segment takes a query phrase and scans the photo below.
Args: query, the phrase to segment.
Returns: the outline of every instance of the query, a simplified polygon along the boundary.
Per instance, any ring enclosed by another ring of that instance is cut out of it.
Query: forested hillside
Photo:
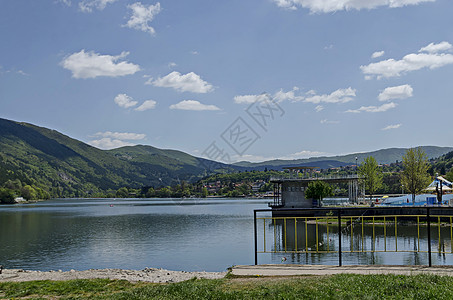
[[[148,146],[125,147],[109,151],[101,150],[71,138],[55,131],[25,123],[21,123],[0,119],[0,187],[7,182],[12,185],[11,181],[20,180],[22,187],[28,185],[45,191],[52,197],[78,197],[91,196],[102,191],[114,190],[124,187],[161,186],[172,185],[180,180],[195,181],[207,175],[206,165],[209,161],[191,156],[182,152],[171,150],[162,150]],[[234,170],[230,166],[220,164],[215,165],[221,171]]]

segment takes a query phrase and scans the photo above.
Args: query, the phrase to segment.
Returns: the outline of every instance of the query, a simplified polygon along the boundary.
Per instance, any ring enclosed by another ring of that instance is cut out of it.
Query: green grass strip
[[[0,283],[0,298],[13,299],[112,299],[188,299],[192,300],[201,299],[362,299],[453,299],[453,278],[448,276],[428,275],[415,275],[411,276],[397,275],[361,275],[342,274],[329,276],[311,276],[284,278],[280,277],[256,278],[232,278],[213,280],[201,279],[195,279],[179,283],[163,284],[141,283],[132,283],[124,281],[101,279],[61,281],[41,281],[14,283]]]

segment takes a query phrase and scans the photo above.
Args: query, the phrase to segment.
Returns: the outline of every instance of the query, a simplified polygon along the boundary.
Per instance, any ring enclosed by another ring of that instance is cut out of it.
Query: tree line
[[[249,171],[220,174],[214,174],[196,182],[180,181],[177,185],[165,186],[124,187],[113,190],[104,191],[91,187],[92,192],[85,191],[83,196],[98,198],[167,198],[200,197],[215,196],[230,197],[251,196],[257,194],[262,194],[273,190],[273,185],[269,181],[270,177],[282,175],[282,171],[268,170],[260,171]],[[446,175],[447,179],[453,179],[453,170],[449,159],[453,160],[453,152],[448,154],[439,162],[429,162],[426,155],[420,147],[407,150],[401,161],[389,165],[379,166],[376,160],[371,156],[364,159],[359,166],[347,166],[342,168],[319,170],[319,176],[336,175],[344,175],[357,172],[361,176],[366,193],[371,197],[377,193],[401,193],[404,185],[404,190],[412,195],[412,199],[428,185],[435,170],[445,171],[445,166],[451,169]],[[21,182],[18,178],[14,180],[8,180],[0,186],[0,203],[13,203],[15,198],[22,197],[27,200],[48,199],[54,196],[45,188],[32,183]],[[308,186],[307,197],[315,199],[321,199],[328,196],[348,196],[347,184],[330,185],[322,183],[313,183]]]
[[[43,200],[50,199],[50,195],[47,191],[42,188],[32,184],[27,184],[23,183],[18,178],[14,180],[9,180],[4,183],[0,188],[0,203],[7,204],[15,203],[15,198],[21,197],[27,200],[36,200],[40,199]]]

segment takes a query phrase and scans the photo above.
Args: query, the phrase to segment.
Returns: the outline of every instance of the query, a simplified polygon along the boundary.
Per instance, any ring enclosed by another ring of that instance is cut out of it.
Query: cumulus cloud
[[[307,150],[303,150],[301,151],[284,156],[279,158],[280,159],[290,160],[307,158],[323,156],[327,155],[329,153],[324,152]]]
[[[126,133],[106,131],[107,132],[98,132],[91,137],[98,139],[90,140],[89,144],[98,148],[105,149],[112,149],[125,146],[132,146],[136,144],[127,141],[132,141],[143,140],[146,136],[145,134],[131,133]]]
[[[249,104],[254,103],[258,101],[262,101],[271,100],[271,98],[269,94],[265,93],[258,95],[243,95],[235,96],[233,100],[234,100],[235,103],[240,104]]]
[[[321,122],[319,123],[324,124],[337,124],[341,122],[334,120],[323,119],[319,121]]]
[[[274,0],[274,1],[279,7],[284,8],[290,10],[297,10],[297,6],[295,5],[295,1],[291,0]]]
[[[384,55],[385,53],[385,51],[376,51],[378,52],[374,52],[371,56],[371,58],[378,58]]]
[[[203,104],[198,101],[194,100],[184,100],[176,104],[171,105],[169,109],[185,110],[198,111],[214,111],[219,110],[221,109],[214,105],[207,105]]]
[[[125,94],[119,94],[114,98],[114,102],[119,106],[125,108],[129,108],[135,106],[138,102],[133,100],[132,97],[129,96]]]
[[[420,49],[419,52],[423,52],[434,53],[443,52],[451,50],[453,47],[451,44],[445,41],[442,42],[437,44],[431,43],[428,45]]]
[[[294,93],[300,89],[296,87],[293,87],[293,89],[289,91],[285,92],[281,89],[281,90],[274,94],[273,99],[278,102],[281,102],[286,100],[295,101],[299,101],[305,99],[301,96],[294,95],[296,94]]]
[[[89,144],[93,146],[101,149],[108,150],[126,146],[134,146],[135,144],[125,141],[109,138],[100,138],[102,139],[94,140],[90,141]]]
[[[413,89],[410,85],[406,84],[404,85],[389,87],[386,88],[379,94],[378,99],[381,101],[386,101],[394,99],[405,99],[413,96]]]
[[[80,52],[74,53],[68,56],[60,63],[62,67],[72,72],[72,78],[95,78],[100,76],[115,77],[129,75],[139,72],[140,68],[138,65],[121,60],[127,56],[130,52],[122,52],[119,56],[103,55],[99,54],[92,51],[88,52],[81,50]]]
[[[427,46],[420,49],[418,53],[412,53],[404,56],[401,60],[389,59],[359,67],[365,75],[366,80],[375,77],[379,79],[393,77],[398,77],[408,72],[419,70],[424,68],[435,69],[453,63],[453,55],[448,53],[438,53],[437,51],[445,50],[451,48],[450,44],[446,42],[444,42],[437,44],[430,44]],[[450,45],[447,48],[446,44]]]
[[[305,98],[303,102],[315,103],[313,104],[328,103],[345,103],[353,100],[353,99],[356,95],[356,90],[349,87],[350,88],[343,89],[339,89],[335,91],[330,94],[316,95],[317,94],[313,91],[309,91],[310,96]]]
[[[83,12],[92,12],[94,8],[95,9],[102,10],[109,4],[116,2],[118,0],[84,0],[80,2],[79,3],[79,9]],[[69,1],[64,1],[67,2]]]
[[[322,105],[318,105],[315,107],[315,111],[318,112],[322,111],[324,108]]]
[[[145,111],[150,109],[154,109],[157,103],[156,101],[152,100],[146,100],[138,107],[134,109],[137,111]]]
[[[263,93],[258,95],[239,95],[234,97],[234,102],[238,104],[249,104],[254,103],[258,101],[270,101],[281,102],[286,100],[295,101],[299,101],[304,99],[304,97],[295,95],[297,94],[294,93],[300,89],[294,86],[292,90],[286,92],[281,89],[273,95],[267,93]]]
[[[396,129],[397,129],[401,127],[403,125],[401,124],[396,124],[394,125],[389,125],[381,129],[385,131],[387,130]]]
[[[71,6],[72,5],[71,0],[59,0],[55,1],[58,2],[68,6]]]
[[[131,133],[125,132],[115,132],[107,131],[105,132],[98,132],[93,135],[93,137],[111,138],[115,139],[124,140],[141,140],[145,138],[146,134]]]
[[[161,11],[161,7],[159,1],[154,5],[144,5],[140,2],[136,2],[127,6],[132,12],[131,16],[127,23],[122,26],[138,30],[149,33],[153,35],[155,34],[155,29],[148,24],[153,21],[154,17]]]
[[[373,113],[380,112],[384,112],[397,106],[397,104],[393,102],[389,102],[391,103],[386,103],[380,106],[363,106],[358,109],[354,110],[348,110],[345,112],[352,113],[370,112]]]
[[[299,7],[309,9],[311,13],[329,13],[344,10],[348,11],[350,10],[373,9],[380,7],[386,7],[393,8],[400,7],[428,2],[433,2],[436,0],[322,0],[324,1],[316,0],[273,0],[279,7],[291,10],[295,10]]]
[[[279,159],[280,160],[291,160],[307,158],[323,156],[329,155],[329,153],[325,152],[307,150],[303,150],[298,152],[289,154],[279,157],[270,156],[254,155],[250,154],[236,155],[232,155],[231,158],[232,161],[243,161],[256,162],[260,162]]]
[[[200,76],[192,72],[183,75],[178,72],[174,71],[169,74],[161,78],[161,77],[153,81],[149,80],[148,79],[147,84],[151,84],[158,87],[165,87],[172,88],[178,91],[182,92],[205,93],[213,91],[214,87],[206,81],[202,80]]]

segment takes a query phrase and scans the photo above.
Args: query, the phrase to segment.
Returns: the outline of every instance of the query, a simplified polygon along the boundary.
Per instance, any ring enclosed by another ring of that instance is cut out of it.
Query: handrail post
[[[257,250],[258,252],[257,245],[257,231],[256,214],[256,210],[254,210],[254,239],[255,255],[255,265],[259,264],[258,263],[258,259]]]
[[[338,209],[338,237],[339,243],[338,247],[339,261],[339,266],[342,266],[342,254],[341,237],[341,209]]]
[[[432,265],[431,250],[431,239],[430,222],[430,208],[428,207],[426,208],[427,222],[427,226],[428,244],[428,257],[429,267],[433,266]]]

